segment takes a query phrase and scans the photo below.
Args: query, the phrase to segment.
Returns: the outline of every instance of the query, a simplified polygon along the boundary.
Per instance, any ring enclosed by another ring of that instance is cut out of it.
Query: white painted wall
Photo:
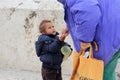
[[[35,1],[29,0],[5,0],[0,2],[0,68],[8,68],[23,70],[39,71],[41,67],[41,63],[36,55],[35,50],[35,46],[34,44],[37,39],[39,34],[38,31],[38,27],[41,20],[46,19],[52,20],[54,24],[59,33],[61,30],[65,25],[63,18],[64,17],[62,5],[58,3],[54,0],[33,0]],[[69,74],[71,70],[71,57],[68,61],[64,61],[63,65],[63,71],[64,71],[68,72],[65,74]],[[71,43],[69,44],[72,44],[70,37],[70,36],[65,40]]]
[[[39,35],[38,30],[38,26],[41,20],[45,19],[49,19],[52,20],[59,33],[61,30],[65,25],[65,23],[63,19],[64,18],[64,14],[63,9],[61,4],[57,3],[57,1],[55,0],[3,0],[1,1],[0,2],[0,68],[9,68],[26,70],[39,71],[40,69],[41,64],[35,53],[35,48],[34,44],[37,39],[38,35]],[[63,66],[63,72],[67,72],[63,74],[67,74],[71,73],[71,56],[66,62],[65,60],[62,66]],[[65,40],[68,41],[72,46],[72,42],[70,36]],[[117,72],[119,71],[117,67]]]

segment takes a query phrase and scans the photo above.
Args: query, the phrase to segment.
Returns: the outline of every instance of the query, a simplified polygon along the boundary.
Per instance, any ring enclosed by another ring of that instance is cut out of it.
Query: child
[[[36,43],[36,52],[38,57],[40,57],[40,59],[42,62],[42,76],[43,80],[62,80],[61,69],[61,64],[63,60],[63,54],[61,52],[61,47],[64,46],[69,46],[69,47],[71,46],[64,42],[65,39],[68,34],[69,33],[64,34],[60,34],[62,35],[58,37],[57,34],[58,36],[58,34],[55,29],[51,21],[47,20],[43,20],[40,24],[39,28],[41,35],[39,37],[37,42]]]

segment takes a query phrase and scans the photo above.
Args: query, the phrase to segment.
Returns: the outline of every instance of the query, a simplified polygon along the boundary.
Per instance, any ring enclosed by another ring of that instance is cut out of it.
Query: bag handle
[[[79,54],[83,56],[85,52],[85,50],[89,48],[90,49],[89,52],[89,58],[93,58],[93,51],[91,43],[89,43],[86,45],[81,46],[81,49],[79,53],[81,53]],[[98,51],[98,47],[96,42],[94,40],[93,43],[95,46],[95,50]]]

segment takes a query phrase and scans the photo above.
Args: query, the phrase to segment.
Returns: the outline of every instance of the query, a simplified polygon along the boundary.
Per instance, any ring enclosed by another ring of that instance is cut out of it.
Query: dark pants
[[[61,69],[60,69],[56,70],[58,69],[53,69],[47,68],[42,66],[42,76],[43,80],[62,80]]]

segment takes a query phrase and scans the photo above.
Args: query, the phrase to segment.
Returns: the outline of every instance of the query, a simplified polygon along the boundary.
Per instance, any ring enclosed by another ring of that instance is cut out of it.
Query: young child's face
[[[52,23],[46,23],[45,26],[45,34],[51,34],[55,35],[56,33],[56,31]]]

